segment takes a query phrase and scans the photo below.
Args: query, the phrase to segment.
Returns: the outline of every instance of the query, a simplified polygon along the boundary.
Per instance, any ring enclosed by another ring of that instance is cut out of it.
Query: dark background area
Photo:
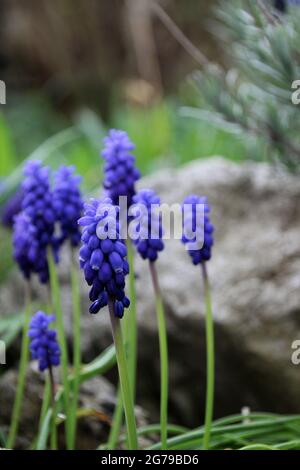
[[[50,2],[46,0],[2,0],[0,4],[0,76],[6,82],[9,93],[24,93],[38,90],[48,97],[54,107],[67,114],[75,108],[84,105],[97,111],[104,117],[108,117],[113,100],[120,99],[130,100],[137,104],[142,104],[143,98],[147,103],[161,94],[176,92],[180,83],[197,65],[165,27],[155,13],[152,17],[149,7],[153,1],[97,0],[54,0]],[[218,44],[209,31],[208,19],[215,2],[202,0],[166,0],[161,3],[168,13],[186,35],[212,60],[218,59]],[[145,79],[143,94],[136,91],[132,79]],[[140,7],[146,3],[146,10]]]

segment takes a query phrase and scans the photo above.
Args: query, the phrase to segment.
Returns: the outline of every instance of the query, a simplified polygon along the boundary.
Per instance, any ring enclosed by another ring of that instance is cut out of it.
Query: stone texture
[[[237,412],[242,406],[247,405],[256,410],[260,409],[285,412],[299,412],[300,408],[298,396],[300,377],[298,368],[291,363],[291,342],[300,337],[300,182],[297,178],[278,172],[264,164],[237,165],[219,158],[193,163],[177,171],[161,173],[148,179],[145,184],[156,189],[164,201],[169,203],[182,201],[185,195],[192,193],[207,195],[212,206],[212,218],[216,228],[216,240],[212,259],[209,263],[208,268],[212,289],[216,342],[216,416]],[[187,255],[178,241],[170,241],[158,264],[158,268],[167,312],[171,363],[171,392],[170,407],[175,421],[186,424],[195,424],[201,418],[205,381],[204,321],[203,294],[200,270],[192,266]],[[152,366],[158,379],[158,360],[151,353],[151,340],[156,328],[151,289],[144,292],[149,279],[146,267],[138,262],[140,324],[147,334],[147,341],[143,340],[141,363],[148,370]],[[142,381],[145,394],[156,381],[146,384],[147,374]]]
[[[140,187],[156,188],[164,203],[182,202],[185,195],[192,193],[208,196],[212,209],[212,218],[216,228],[216,241],[208,268],[212,289],[216,342],[216,389],[215,412],[217,416],[238,412],[245,404],[256,410],[287,412],[300,412],[299,390],[300,386],[300,369],[291,363],[291,343],[300,336],[300,179],[275,170],[266,164],[251,163],[240,165],[216,157],[208,160],[197,161],[177,170],[161,170],[140,182]],[[173,422],[188,425],[197,425],[203,418],[203,410],[205,385],[205,347],[203,289],[200,269],[193,266],[184,248],[178,240],[166,241],[166,247],[157,264],[167,314],[170,364],[170,415]],[[136,266],[139,326],[138,396],[140,404],[150,412],[151,421],[157,421],[159,406],[159,361],[156,320],[152,290],[147,263],[137,258]],[[87,288],[82,282],[83,306],[82,328],[83,334],[83,356],[85,361],[90,360],[111,342],[107,311],[93,317],[88,314]],[[65,285],[70,275],[67,260],[61,268],[61,276],[67,329],[71,326],[71,298],[69,290]],[[9,312],[16,303],[18,281],[14,281],[14,289],[6,287],[9,302],[1,296],[2,310]]]
[[[100,445],[107,441],[115,404],[116,389],[109,381],[103,377],[95,377],[80,385],[80,392],[79,407],[81,414],[78,423],[76,443],[76,449],[95,449]],[[26,384],[18,435],[16,441],[15,448],[22,449],[28,448],[32,443],[37,434],[43,396],[44,382],[44,375],[38,372],[34,363],[31,363],[28,369],[26,377]],[[8,432],[11,415],[17,382],[17,371],[13,369],[4,374],[1,378],[0,383],[0,403],[1,417],[0,422],[1,428],[4,432]],[[144,412],[140,407],[136,407],[135,413],[138,425],[143,426],[147,424],[147,419]],[[64,436],[63,425],[58,426],[58,439],[60,448],[64,448],[65,439]],[[149,444],[154,441],[144,438],[140,438],[140,446],[151,445]],[[57,369],[54,374],[57,376]],[[58,383],[58,376],[56,380]]]
[[[107,380],[101,377],[96,377],[81,386],[80,391],[80,401],[79,406],[87,410],[95,410],[99,416],[87,416],[79,419],[78,424],[77,445],[79,449],[91,449],[95,448],[106,439],[108,434],[110,421],[115,402],[115,389]],[[19,430],[18,437],[16,441],[16,448],[28,448],[36,435],[38,430],[38,425],[43,395],[44,376],[34,369],[36,367],[29,367],[26,379],[26,384]],[[15,393],[17,381],[17,371],[13,369],[4,374],[1,378],[0,385],[0,392],[1,426],[4,430],[8,430]],[[62,425],[60,427],[60,443],[64,442]]]

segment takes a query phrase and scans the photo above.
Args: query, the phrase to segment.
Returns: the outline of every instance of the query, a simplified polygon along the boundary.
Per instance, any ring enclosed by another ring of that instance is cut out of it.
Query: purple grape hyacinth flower
[[[210,221],[209,215],[210,209],[206,197],[200,197],[196,195],[190,195],[185,198],[183,205],[183,229],[182,243],[187,245],[188,251],[192,259],[193,264],[197,265],[205,261],[208,261],[211,257],[211,250],[214,242],[213,237],[214,228]],[[190,238],[186,236],[186,230],[185,223],[188,227],[188,231],[193,231],[194,233],[202,229],[203,233],[199,238],[202,239],[201,247],[197,248],[196,234]],[[204,219],[199,222],[196,215],[197,205],[203,205],[204,211]]]
[[[137,240],[134,240],[137,250],[143,259],[149,259],[149,261],[154,262],[158,257],[158,253],[164,249],[164,244],[162,240],[163,232],[162,227],[162,223],[160,214],[157,214],[155,210],[160,204],[160,198],[153,190],[147,189],[143,189],[136,194],[133,198],[133,203],[138,205],[135,207],[140,214],[139,232]],[[139,206],[141,206],[139,210]]]
[[[26,214],[22,213],[15,217],[15,220],[13,228],[13,243],[14,259],[18,264],[25,278],[29,279],[32,273],[38,273],[41,282],[47,282],[48,278],[48,273],[47,262],[43,250],[41,251],[40,245],[37,236],[37,231],[30,219]]]
[[[128,308],[130,304],[129,298],[125,296],[125,278],[129,271],[129,266],[126,259],[127,253],[127,249],[124,243],[120,238],[119,229],[119,225],[117,221],[118,207],[113,205],[110,198],[105,198],[100,201],[91,198],[89,203],[84,205],[84,216],[78,221],[79,225],[83,226],[82,240],[83,244],[79,252],[80,265],[84,272],[85,279],[88,285],[91,286],[89,296],[92,303],[89,310],[93,314],[98,313],[100,309],[108,304],[109,299],[114,302],[114,312],[117,317],[122,318],[124,313],[124,308]],[[99,238],[97,232],[98,225],[102,220],[103,226],[110,216],[115,218],[114,228],[106,230],[107,238]]]
[[[36,240],[39,246],[38,250],[40,258],[39,266],[35,266],[35,272],[39,274],[40,281],[44,283],[48,282],[49,276],[47,258],[47,247],[50,246],[52,247],[55,260],[58,261],[58,242],[54,235],[56,216],[53,206],[52,195],[49,178],[49,168],[42,166],[41,162],[37,161],[30,161],[26,164],[24,172],[25,178],[22,185],[24,196],[22,207],[23,212],[30,220],[36,231]]]
[[[29,327],[28,335],[30,339],[30,349],[33,360],[38,360],[39,370],[43,371],[52,367],[60,365],[60,354],[61,354],[59,345],[57,341],[57,335],[56,330],[49,329],[49,324],[55,320],[55,315],[47,315],[42,311],[38,311],[32,318]]]
[[[141,176],[139,171],[135,166],[135,156],[131,153],[135,146],[130,140],[126,132],[119,130],[112,129],[109,132],[108,136],[104,138],[104,148],[102,152],[102,155],[105,161],[104,170],[104,180],[103,184],[108,196],[111,198],[114,205],[119,205],[119,196],[126,196],[128,208],[131,205],[133,197],[135,193],[135,183]]]
[[[23,192],[21,188],[18,188],[16,191],[5,204],[2,210],[1,219],[3,225],[7,227],[12,228],[14,223],[14,219],[16,215],[18,215],[21,211],[22,207],[23,195],[24,197]]]
[[[61,246],[66,240],[70,240],[71,245],[74,247],[79,246],[81,235],[77,221],[81,216],[83,208],[83,202],[80,188],[81,176],[75,174],[75,168],[72,166],[61,166],[55,175],[55,178],[53,192],[53,207],[56,215],[56,219],[60,222],[61,233],[58,240]]]

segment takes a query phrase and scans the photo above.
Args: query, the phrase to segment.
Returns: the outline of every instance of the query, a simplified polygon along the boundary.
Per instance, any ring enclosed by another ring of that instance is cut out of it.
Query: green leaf
[[[0,334],[1,340],[5,342],[7,348],[11,344],[20,332],[22,328],[24,320],[24,313],[19,313],[17,314],[11,314],[0,317]]]
[[[47,446],[47,441],[51,424],[52,411],[53,410],[49,409],[46,414],[41,427],[41,430],[38,436],[36,443],[36,450],[45,450]]]
[[[236,424],[221,425],[215,422],[214,421],[211,433],[211,437],[220,436],[226,434],[235,436],[236,434],[240,437],[239,433],[245,437],[251,437],[257,434],[261,434],[261,431],[273,432],[279,429],[281,431],[284,426],[290,423],[295,423],[300,424],[300,415],[295,415],[293,416],[280,416],[275,418],[273,417],[265,419],[261,419],[248,423],[244,422]],[[204,434],[204,428],[200,427],[179,436],[168,439],[168,450],[184,450],[197,448],[201,448],[201,440]],[[160,449],[161,443],[157,443],[148,449],[150,450]],[[251,414],[247,418],[251,420]],[[240,417],[241,420],[246,417]],[[250,433],[247,436],[246,432]]]
[[[32,153],[27,157],[26,161],[31,160],[39,160],[43,162],[47,162],[50,157],[62,147],[79,138],[79,134],[73,128],[69,128],[51,137],[44,142]],[[7,201],[16,189],[20,183],[22,177],[24,162],[16,168],[5,180],[5,185],[4,189],[0,193],[0,206]]]
[[[15,164],[16,157],[15,150],[13,146],[11,136],[5,120],[4,115],[0,112],[0,176],[8,175],[10,171],[14,168]]]
[[[95,376],[105,374],[109,370],[116,364],[116,360],[115,349],[113,345],[111,345],[102,353],[94,360],[89,364],[83,367],[80,374],[80,383],[84,382]],[[71,376],[71,382],[73,379]]]
[[[89,364],[83,367],[80,373],[80,384],[98,375],[102,375],[112,368],[116,363],[116,359],[115,350],[114,346],[110,346],[102,352],[96,359]],[[40,431],[37,437],[36,442],[36,449],[41,450],[46,448],[48,436],[50,431],[52,411],[50,407],[41,424]],[[56,396],[56,401],[61,408],[63,401],[63,387],[61,387],[58,392]],[[68,378],[69,384],[71,388],[74,381],[74,376],[70,375]]]

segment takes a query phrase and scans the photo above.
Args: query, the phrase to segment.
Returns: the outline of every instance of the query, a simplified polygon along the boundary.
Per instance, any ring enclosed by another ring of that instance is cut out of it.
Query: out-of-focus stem
[[[73,356],[74,378],[73,396],[72,401],[70,417],[70,448],[74,449],[76,440],[77,418],[77,411],[79,392],[80,379],[81,357],[80,347],[81,339],[81,330],[80,326],[81,312],[81,306],[80,291],[78,275],[77,262],[76,264],[74,249],[72,249],[72,256],[71,279],[72,292],[73,314]]]
[[[68,379],[68,358],[66,341],[63,320],[63,313],[61,303],[60,291],[58,277],[55,263],[51,248],[48,251],[48,262],[50,279],[52,302],[55,312],[58,338],[61,349],[61,361],[62,381],[64,389],[64,405],[66,417],[65,427],[66,431],[66,441],[67,447],[69,450],[71,446],[70,437],[69,403],[70,391]]]
[[[161,435],[161,448],[166,451],[167,447],[167,428],[168,406],[168,357],[167,338],[164,308],[156,270],[155,263],[149,262],[150,271],[155,294],[156,311],[157,317],[159,338],[160,356],[161,393],[160,402],[160,413]]]
[[[49,369],[49,377],[50,381],[51,399],[52,406],[51,427],[51,437],[50,442],[51,450],[57,450],[57,439],[56,418],[56,402],[55,398],[56,394],[55,383],[54,379],[52,366],[50,364]]]
[[[132,244],[130,239],[127,239],[127,254],[129,266],[129,291],[130,305],[129,309],[126,314],[127,320],[125,324],[125,340],[126,346],[128,343],[128,361],[129,377],[133,400],[135,400],[136,386],[136,377],[137,355],[137,319],[136,302],[135,279],[134,260]]]
[[[17,435],[22,404],[23,397],[25,384],[26,371],[28,363],[29,357],[29,342],[28,331],[31,313],[31,305],[32,301],[31,296],[31,288],[30,281],[27,281],[25,287],[25,305],[26,303],[25,315],[22,334],[21,355],[20,361],[18,381],[14,405],[12,415],[11,421],[11,425],[7,442],[7,448],[11,449],[14,447],[15,441]]]
[[[51,395],[51,388],[49,375],[47,373],[45,380],[42,405],[40,415],[38,429],[38,434],[40,434],[43,424],[50,405]],[[30,450],[36,450],[37,444],[37,438],[35,438],[30,448]]]

